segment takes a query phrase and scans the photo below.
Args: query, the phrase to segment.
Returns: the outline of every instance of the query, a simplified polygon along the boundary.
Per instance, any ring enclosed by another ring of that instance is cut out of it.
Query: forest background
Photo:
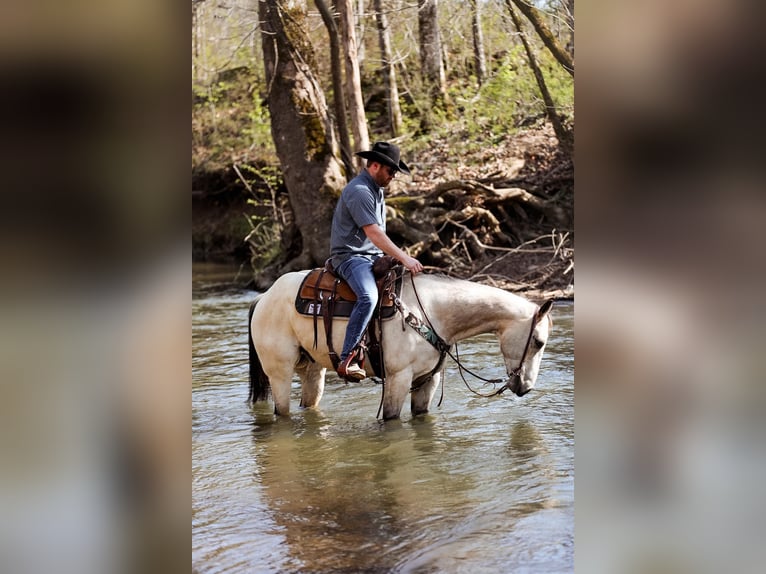
[[[195,0],[192,4],[193,97],[192,142],[193,260],[241,262],[253,287],[264,290],[282,272],[321,265],[329,252],[329,225],[334,205],[345,183],[364,165],[353,154],[381,139],[398,143],[413,175],[396,177],[387,191],[389,235],[430,268],[455,276],[492,284],[533,297],[573,297],[574,256],[573,201],[574,182],[574,0],[550,0],[527,3],[522,0],[335,0],[295,1]]]

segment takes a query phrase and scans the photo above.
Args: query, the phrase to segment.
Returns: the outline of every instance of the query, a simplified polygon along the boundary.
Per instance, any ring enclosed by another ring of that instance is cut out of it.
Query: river
[[[197,573],[495,573],[570,572],[574,569],[574,360],[573,303],[557,302],[552,312],[554,323],[535,389],[520,399],[509,392],[491,399],[474,396],[465,387],[454,364],[448,359],[443,404],[437,408],[439,390],[428,415],[411,418],[407,401],[400,421],[376,421],[381,388],[369,380],[349,385],[330,373],[319,410],[298,409],[299,386],[294,379],[291,417],[276,419],[271,402],[248,406],[247,314],[254,293],[235,286],[236,270],[195,266],[193,278],[192,447],[193,492],[192,565]],[[505,375],[499,348],[492,336],[483,335],[460,344],[460,356],[469,368],[491,378]]]

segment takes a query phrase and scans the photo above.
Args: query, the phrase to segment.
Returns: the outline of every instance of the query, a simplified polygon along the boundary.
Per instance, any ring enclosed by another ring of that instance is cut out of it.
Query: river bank
[[[389,234],[399,243],[405,246],[431,270],[504,288],[534,299],[550,298],[571,299],[574,293],[574,240],[573,217],[574,169],[572,160],[560,151],[554,134],[547,124],[541,123],[513,134],[507,134],[486,144],[466,140],[457,133],[423,142],[403,142],[399,144],[412,157],[413,177],[396,179],[388,190],[389,216]],[[249,245],[245,238],[252,231],[251,217],[264,214],[250,200],[253,194],[233,166],[216,173],[197,173],[193,179],[193,216],[192,237],[194,261],[240,265],[245,271],[261,246],[254,240]]]

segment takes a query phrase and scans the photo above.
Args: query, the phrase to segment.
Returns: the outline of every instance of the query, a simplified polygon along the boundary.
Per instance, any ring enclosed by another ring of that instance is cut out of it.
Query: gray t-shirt
[[[368,239],[362,227],[372,224],[378,224],[385,232],[385,207],[382,188],[378,186],[365,169],[360,174],[350,181],[343,190],[334,212],[331,231],[331,253],[333,266],[337,267],[350,256],[357,254],[370,256],[371,258],[383,255],[383,252]]]

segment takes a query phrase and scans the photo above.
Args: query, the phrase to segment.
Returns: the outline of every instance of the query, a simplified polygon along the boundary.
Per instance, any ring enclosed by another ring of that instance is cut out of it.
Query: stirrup
[[[337,374],[348,381],[353,382],[357,382],[362,380],[367,377],[366,371],[356,363],[353,362],[356,357],[356,353],[351,352],[343,362],[338,365]]]

